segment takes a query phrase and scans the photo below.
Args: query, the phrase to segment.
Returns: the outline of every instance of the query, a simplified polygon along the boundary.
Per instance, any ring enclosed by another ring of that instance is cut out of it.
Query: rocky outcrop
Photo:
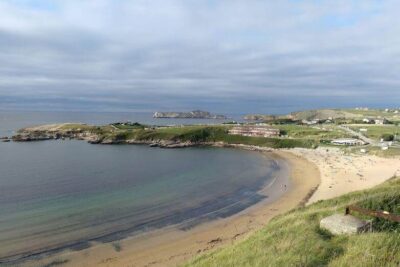
[[[227,117],[223,115],[219,115],[213,114],[207,111],[195,110],[196,111],[186,112],[155,112],[153,116],[155,118],[166,118],[185,119],[226,119]]]
[[[101,138],[95,134],[87,131],[60,131],[38,130],[29,130],[23,129],[16,135],[12,136],[12,141],[17,142],[25,142],[38,141],[51,140],[66,139],[66,138],[70,139],[85,140],[89,142],[99,143],[101,140]]]
[[[44,134],[40,133],[41,134],[18,134],[13,136],[12,139],[15,142],[21,142],[38,141],[55,139],[53,135]]]
[[[10,142],[11,141],[10,138],[9,138],[6,136],[2,137],[0,137],[0,141],[5,142]]]
[[[32,130],[22,129],[18,134],[13,136],[12,139],[15,142],[21,142],[42,141],[46,140],[69,139],[84,140],[92,144],[139,144],[148,145],[152,147],[169,148],[181,148],[188,147],[206,145],[210,145],[202,142],[181,141],[177,140],[146,140],[124,139],[118,139],[111,136],[106,136],[106,137],[98,135],[89,131],[60,131],[38,130]]]

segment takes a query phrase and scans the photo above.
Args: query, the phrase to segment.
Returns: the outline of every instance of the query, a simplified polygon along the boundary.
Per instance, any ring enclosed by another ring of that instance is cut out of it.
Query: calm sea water
[[[66,248],[84,248],[91,241],[113,241],[134,233],[178,223],[183,230],[200,222],[233,214],[263,199],[257,192],[265,184],[271,182],[276,175],[283,170],[279,162],[267,159],[259,153],[230,149],[208,148],[193,148],[170,150],[134,145],[91,145],[82,141],[58,141],[29,142],[25,143],[0,143],[0,263],[9,262],[40,253],[55,251]],[[32,125],[62,121],[81,121],[93,123],[101,123],[114,119],[107,116],[102,118],[98,114],[78,117],[74,115],[66,115],[58,120],[50,114],[42,116],[35,114],[27,116],[19,113],[12,115],[2,115],[2,132],[10,132],[25,125],[28,120]],[[133,120],[127,117],[118,120]]]

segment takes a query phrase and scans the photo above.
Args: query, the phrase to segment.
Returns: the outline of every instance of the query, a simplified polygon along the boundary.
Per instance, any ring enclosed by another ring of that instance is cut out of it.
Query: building
[[[388,124],[390,122],[386,119],[384,118],[382,119],[375,119],[375,124],[380,125]]]
[[[304,120],[300,121],[303,123],[301,124],[310,125],[315,125],[319,123],[319,120],[317,119],[313,120]]]
[[[275,137],[280,135],[280,130],[266,125],[244,125],[240,126],[236,126],[232,128],[229,130],[229,134],[234,135],[238,135],[256,137]]]
[[[354,146],[359,145],[363,145],[366,143],[363,141],[358,139],[348,138],[344,138],[342,139],[336,139],[331,141],[332,144],[337,145],[343,145]]]

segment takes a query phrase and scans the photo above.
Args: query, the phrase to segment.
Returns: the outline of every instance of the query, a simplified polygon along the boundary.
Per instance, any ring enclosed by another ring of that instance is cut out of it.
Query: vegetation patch
[[[112,243],[112,245],[113,249],[117,252],[120,252],[122,249],[122,247],[120,243],[116,242]]]
[[[350,127],[350,128],[356,131],[360,131],[360,129],[364,129],[368,131],[364,132],[363,131],[363,135],[372,139],[379,140],[382,138],[385,139],[391,139],[393,135],[393,140],[384,140],[387,141],[392,141],[395,139],[400,138],[400,126],[390,125],[354,125]]]

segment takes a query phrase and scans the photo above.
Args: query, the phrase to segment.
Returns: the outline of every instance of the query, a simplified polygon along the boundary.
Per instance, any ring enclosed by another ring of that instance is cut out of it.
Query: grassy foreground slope
[[[392,223],[379,219],[373,220],[374,232],[348,236],[332,236],[329,232],[319,229],[319,221],[324,217],[336,213],[343,213],[346,205],[355,203],[366,208],[386,210],[400,215],[400,179],[396,178],[372,189],[348,194],[331,200],[321,201],[304,208],[299,208],[273,219],[267,226],[247,239],[237,244],[200,257],[185,266],[298,266],[400,266],[400,223]]]

